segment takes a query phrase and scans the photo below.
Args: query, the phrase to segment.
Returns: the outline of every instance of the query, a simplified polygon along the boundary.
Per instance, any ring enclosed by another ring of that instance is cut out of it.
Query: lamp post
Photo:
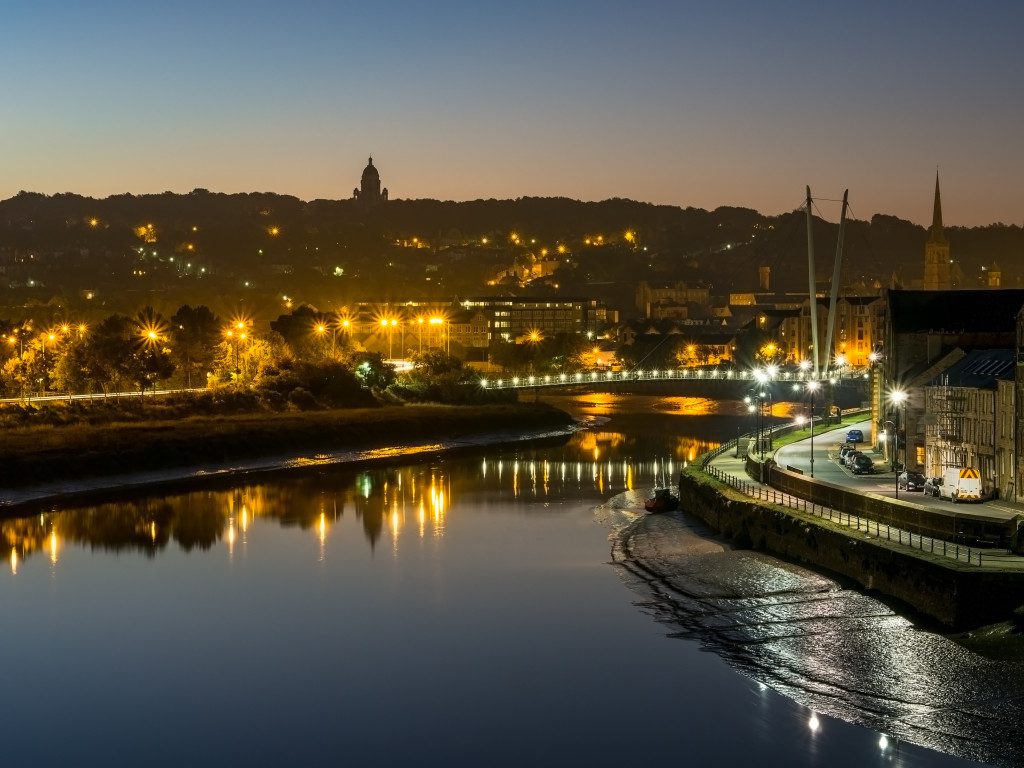
[[[810,440],[810,476],[813,480],[814,474],[814,396],[819,386],[818,381],[810,381],[806,384],[809,397]]]
[[[342,332],[346,337],[344,340],[347,348],[351,343],[351,326],[352,322],[349,317],[342,317],[339,324],[342,330]]]
[[[747,404],[747,411],[751,416],[752,422],[751,426],[756,428],[756,410],[755,405],[751,402],[749,397],[745,398]],[[737,458],[739,458],[738,453],[737,449]]]
[[[778,366],[774,364],[770,364],[765,367],[767,389],[768,409],[768,438],[769,450],[773,450],[773,394],[771,384],[778,372]]]
[[[224,330],[224,335],[226,339],[232,346],[234,366],[234,374],[237,380],[241,372],[239,362],[239,348],[241,343],[246,341],[248,337],[246,321],[241,320],[236,322],[230,327]]]
[[[891,426],[893,438],[890,453],[890,465],[896,477],[895,484],[895,496],[898,500],[899,486],[899,473],[897,470],[897,463],[896,454],[898,446],[898,435],[895,422],[886,419],[883,423],[883,427]],[[888,430],[886,429],[880,437],[881,440],[886,440]]]
[[[450,345],[447,332],[448,319],[443,316],[434,316],[428,319],[430,326],[439,326],[439,333],[444,334],[439,338],[440,343],[439,346],[443,346],[446,354],[450,354]]]
[[[898,482],[899,475],[898,452],[898,425],[894,420],[893,425],[893,467],[896,477],[896,498],[898,498],[899,483]],[[895,406],[895,412],[898,418],[900,405],[904,407],[904,428],[906,427],[905,422],[905,405],[907,398],[907,392],[900,389],[893,389],[889,395],[890,402]],[[907,438],[905,438],[904,445],[904,453],[906,458],[907,450]],[[904,466],[907,463],[905,457]]]
[[[56,335],[52,332],[48,332],[41,335],[42,361],[41,396],[45,396],[48,383],[48,373],[46,359],[46,348],[47,342],[53,343],[56,339]]]

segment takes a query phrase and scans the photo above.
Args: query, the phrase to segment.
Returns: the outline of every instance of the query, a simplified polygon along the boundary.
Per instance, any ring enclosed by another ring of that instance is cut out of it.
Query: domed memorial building
[[[364,205],[374,205],[388,200],[388,188],[382,188],[379,172],[373,164],[372,156],[368,159],[368,163],[362,173],[360,186],[353,190],[353,199]]]

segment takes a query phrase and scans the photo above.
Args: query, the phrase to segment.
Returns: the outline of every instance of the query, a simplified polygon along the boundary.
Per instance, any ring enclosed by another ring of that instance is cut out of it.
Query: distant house
[[[908,450],[907,466],[924,468],[927,458],[925,441],[926,409],[924,387],[972,350],[1014,348],[1018,343],[1018,316],[1024,303],[1024,289],[940,290],[890,290],[885,291],[888,318],[881,365],[873,379],[872,398],[873,418],[880,423],[896,413],[886,397],[894,388],[907,392],[907,399],[900,415],[906,418],[904,428]],[[1016,401],[1019,411],[1021,400],[1018,391]]]
[[[924,389],[924,438],[925,454],[924,471],[927,476],[941,476],[945,469],[953,467],[972,467],[979,470],[987,493],[996,488],[1005,489],[1010,480],[1005,475],[1005,458],[998,455],[996,426],[1000,419],[999,382],[1014,380],[1015,349],[973,350],[931,380]],[[1004,391],[1002,405],[1006,406]]]
[[[694,304],[703,306],[709,304],[709,288],[702,286],[691,286],[681,281],[668,283],[652,284],[642,280],[636,288],[636,307],[644,318],[662,319],[676,317],[683,318],[687,317],[687,305]]]

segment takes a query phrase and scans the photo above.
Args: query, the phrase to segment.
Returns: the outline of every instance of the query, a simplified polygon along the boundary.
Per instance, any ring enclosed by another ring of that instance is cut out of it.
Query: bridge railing
[[[733,474],[708,464],[704,469],[706,473],[746,495],[762,501],[801,511],[866,534],[915,549],[980,567],[982,563],[982,550],[944,540],[913,533],[909,531],[813,502]]]
[[[592,370],[553,374],[515,374],[494,378],[480,378],[480,386],[489,389],[508,389],[579,385],[621,382],[678,380],[731,381],[767,381],[762,371],[739,369],[642,369],[618,371],[604,370]],[[797,383],[822,380],[809,371],[780,371],[769,379],[774,382]],[[837,381],[863,375],[860,369],[844,369],[843,374],[827,380]]]

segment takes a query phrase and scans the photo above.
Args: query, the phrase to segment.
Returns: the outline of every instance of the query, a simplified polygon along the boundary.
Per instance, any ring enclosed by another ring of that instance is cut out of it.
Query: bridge
[[[605,370],[593,370],[541,375],[523,374],[481,379],[480,386],[487,389],[499,390],[601,385],[659,381],[691,381],[746,382],[766,384],[773,382],[789,382],[797,385],[813,381],[836,383],[841,380],[869,377],[866,368],[845,368],[835,371],[831,377],[824,375],[815,376],[814,371],[806,370],[770,372],[764,368],[752,369],[688,369],[645,370],[641,369],[617,371]]]

